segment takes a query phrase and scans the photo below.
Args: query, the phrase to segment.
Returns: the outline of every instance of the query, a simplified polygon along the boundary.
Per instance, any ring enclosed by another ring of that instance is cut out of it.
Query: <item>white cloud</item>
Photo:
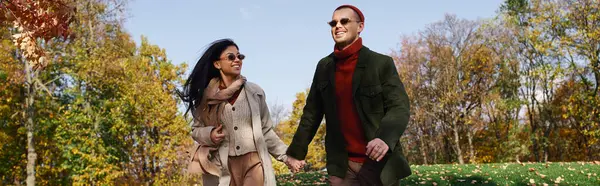
[[[239,10],[241,14],[243,19],[248,20],[252,18],[251,13],[247,8],[243,7],[242,6]]]
[[[239,8],[239,11],[243,19],[248,20],[252,19],[254,16],[253,12],[254,12],[258,11],[261,7],[258,5],[252,5],[248,7],[243,7]]]

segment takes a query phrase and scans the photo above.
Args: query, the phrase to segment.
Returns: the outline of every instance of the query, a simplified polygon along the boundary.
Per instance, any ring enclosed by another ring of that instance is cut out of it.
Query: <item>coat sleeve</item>
[[[317,86],[317,76],[319,72],[319,65],[318,65],[313,78],[303,111],[297,130],[289,147],[286,154],[299,160],[304,160],[308,152],[308,147],[310,143],[314,137],[320,125],[324,115],[322,99],[320,90]]]
[[[279,138],[273,129],[273,124],[268,107],[266,103],[266,96],[263,90],[260,102],[260,109],[262,129],[263,134],[267,147],[269,153],[277,160],[282,162],[286,161],[287,157],[285,153],[287,149],[287,145]]]
[[[205,126],[205,125],[200,118],[198,118],[194,117],[194,121],[192,127],[192,137],[199,145],[204,146],[215,146],[216,144],[211,140],[210,136],[211,132],[214,127],[212,126]],[[199,114],[195,114],[198,115],[199,117]]]
[[[383,97],[383,101],[385,114],[377,131],[375,136],[385,142],[389,147],[390,152],[393,152],[401,136],[407,127],[410,114],[410,104],[408,96],[398,74],[397,69],[391,57],[387,57],[383,66],[381,69],[380,78],[382,81]]]

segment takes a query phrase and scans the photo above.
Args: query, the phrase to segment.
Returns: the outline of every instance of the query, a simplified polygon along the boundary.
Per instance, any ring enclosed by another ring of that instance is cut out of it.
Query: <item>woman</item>
[[[287,146],[281,141],[273,130],[268,108],[265,101],[265,94],[261,87],[246,80],[241,74],[244,55],[239,53],[237,45],[231,39],[222,39],[212,43],[199,60],[184,85],[184,91],[180,96],[188,107],[186,113],[191,110],[194,120],[192,128],[192,137],[198,143],[192,152],[192,163],[191,168],[203,173],[203,185],[209,186],[242,185],[276,185],[275,177],[270,155],[294,169],[303,166],[303,162],[292,159],[288,159],[285,153]]]

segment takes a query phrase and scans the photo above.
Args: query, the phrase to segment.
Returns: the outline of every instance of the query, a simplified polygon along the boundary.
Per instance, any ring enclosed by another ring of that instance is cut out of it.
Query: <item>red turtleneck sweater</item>
[[[341,129],[347,144],[346,149],[348,152],[350,162],[351,161],[363,163],[366,157],[366,141],[362,126],[352,95],[352,80],[358,58],[358,53],[362,46],[362,38],[360,38],[343,50],[339,50],[336,46],[334,49],[334,53],[336,64],[335,79],[335,83],[336,102]]]

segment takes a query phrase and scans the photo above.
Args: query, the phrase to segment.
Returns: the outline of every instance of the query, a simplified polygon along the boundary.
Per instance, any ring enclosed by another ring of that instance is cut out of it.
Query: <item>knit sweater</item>
[[[240,156],[250,152],[256,152],[256,147],[253,138],[251,115],[250,107],[245,92],[242,87],[239,92],[239,96],[231,100],[230,99],[230,103],[226,104],[222,114],[222,118],[224,127],[227,131],[227,136],[229,145],[229,156]]]
[[[346,149],[348,152],[350,162],[351,161],[362,163],[366,157],[366,140],[362,126],[354,101],[352,91],[352,80],[358,58],[358,52],[362,47],[362,38],[360,38],[349,46],[342,50],[335,48],[334,52],[336,64],[335,79],[336,86],[335,84],[336,101],[341,130],[346,142]]]

